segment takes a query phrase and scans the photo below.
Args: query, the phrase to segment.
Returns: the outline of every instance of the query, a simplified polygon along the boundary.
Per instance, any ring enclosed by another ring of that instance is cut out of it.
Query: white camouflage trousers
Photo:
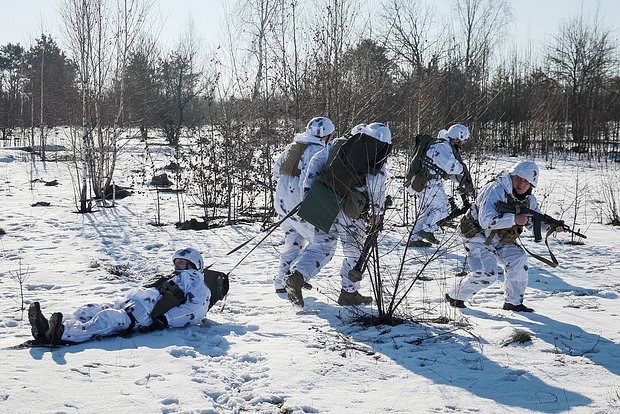
[[[522,303],[524,295],[528,282],[528,260],[527,255],[523,248],[514,243],[505,244],[501,243],[486,245],[484,236],[477,236],[466,240],[465,246],[468,251],[467,258],[470,270],[469,274],[458,283],[448,294],[451,298],[465,301],[473,297],[477,292],[495,282],[498,277],[497,266],[500,265],[504,268],[505,302],[517,305]]]
[[[149,313],[145,307],[140,301],[134,300],[120,300],[114,303],[102,304],[89,304],[79,308],[69,317],[63,321],[64,329],[62,339],[67,341],[82,342],[101,337],[117,334],[127,329],[130,325],[131,321],[125,309],[127,306],[131,307],[133,316],[136,318],[136,327],[141,326],[147,326],[152,322]]]
[[[446,217],[450,211],[450,207],[447,194],[445,192],[443,180],[431,179],[427,183],[423,191],[418,193],[414,191],[414,195],[418,198],[418,216],[412,233],[411,240],[413,241],[423,239],[416,233],[423,231],[434,233],[438,228],[437,222]]]
[[[341,266],[340,272],[342,289],[350,293],[357,291],[361,286],[360,282],[353,282],[348,279],[349,272],[355,265],[361,252],[366,235],[364,230],[365,226],[365,221],[361,219],[351,219],[341,210],[336,218],[334,223],[327,234],[320,230],[315,230],[314,241],[304,248],[298,260],[291,268],[292,271],[297,271],[303,275],[305,281],[309,281],[313,277],[317,275],[320,271],[333,257],[336,249],[336,242],[338,238],[340,239],[344,257]]]
[[[284,288],[284,277],[289,273],[291,265],[301,254],[302,250],[314,237],[313,227],[307,223],[301,221],[296,215],[283,222],[280,226],[284,233],[284,244],[281,249],[278,273],[274,278],[274,285],[276,289]]]

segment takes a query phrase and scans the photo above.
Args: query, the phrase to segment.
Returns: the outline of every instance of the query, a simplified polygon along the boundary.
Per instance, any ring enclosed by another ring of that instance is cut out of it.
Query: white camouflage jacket
[[[484,238],[488,237],[493,230],[507,229],[515,226],[515,215],[510,213],[499,213],[496,208],[497,201],[508,202],[508,196],[512,194],[513,190],[511,175],[506,171],[502,171],[494,180],[483,187],[472,206],[472,217],[477,221],[484,231]],[[528,208],[540,212],[535,195],[531,194],[526,196],[529,204]],[[532,226],[530,221],[526,226],[531,232]],[[493,242],[498,242],[498,236],[495,236]],[[547,230],[548,226],[546,230],[543,226],[543,231]],[[483,237],[481,235],[475,237]]]
[[[210,290],[206,285],[204,281],[204,277],[202,273],[193,269],[175,271],[176,274],[170,280],[177,284],[185,294],[186,301],[182,304],[169,310],[165,314],[169,327],[181,327],[193,324],[198,324],[206,315],[208,311],[211,294]],[[150,314],[155,305],[161,297],[160,292],[155,288],[136,288],[127,293],[127,299],[140,302]]]
[[[445,138],[441,138],[441,142],[435,143],[430,146],[425,155],[430,158],[435,166],[439,168],[449,175],[460,175],[463,171],[463,165],[455,158],[450,142]],[[431,174],[435,174],[435,171],[427,169]]]
[[[282,152],[276,161],[273,168],[272,175],[277,182],[274,206],[278,214],[285,215],[293,208],[302,201],[303,195],[303,177],[305,176],[308,165],[313,156],[325,148],[325,143],[319,138],[307,133],[303,133],[295,136],[293,142],[296,143],[309,144],[303,153],[299,162],[298,167],[301,171],[300,177],[284,175],[280,175],[280,169],[285,156],[290,145]]]

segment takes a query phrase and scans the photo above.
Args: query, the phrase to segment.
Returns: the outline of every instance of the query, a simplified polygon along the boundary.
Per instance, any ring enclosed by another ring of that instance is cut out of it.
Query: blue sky
[[[514,16],[510,37],[515,42],[524,43],[531,40],[535,43],[549,39],[549,35],[556,32],[561,22],[572,16],[578,15],[582,6],[586,16],[591,15],[599,4],[601,21],[614,30],[615,37],[618,38],[617,18],[620,14],[620,0],[511,0]],[[27,47],[39,35],[42,26],[44,32],[50,33],[62,44],[58,12],[60,0],[0,0],[0,10],[5,18],[0,26],[0,45],[19,42]],[[221,19],[223,14],[223,4],[233,4],[233,0],[155,0],[155,14],[160,16],[162,30],[160,38],[163,45],[172,45],[176,42],[191,16],[196,30],[208,43],[215,44]],[[444,0],[425,0],[432,3],[439,9],[447,12],[452,1]],[[369,0],[369,3],[375,3],[379,0]]]

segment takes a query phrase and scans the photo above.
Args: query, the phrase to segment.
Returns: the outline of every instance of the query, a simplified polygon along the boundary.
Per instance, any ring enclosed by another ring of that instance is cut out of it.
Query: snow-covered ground
[[[72,183],[66,163],[30,163],[21,151],[0,148],[0,228],[7,232],[0,239],[0,353],[0,411],[6,413],[88,413],[157,412],[226,413],[230,412],[297,413],[401,413],[438,412],[461,413],[539,412],[620,413],[620,288],[619,229],[605,224],[604,204],[598,190],[609,171],[605,166],[558,162],[550,171],[540,162],[542,177],[536,192],[547,213],[571,219],[577,210],[577,224],[588,237],[584,246],[562,243],[570,238],[564,233],[549,242],[561,265],[553,269],[531,259],[530,279],[525,302],[537,311],[531,315],[502,311],[502,283],[497,283],[477,295],[464,311],[448,308],[440,298],[462,267],[464,252],[458,243],[430,266],[423,281],[417,282],[406,303],[408,314],[451,317],[450,324],[427,323],[369,327],[352,323],[353,312],[334,303],[339,291],[338,256],[312,281],[315,288],[305,294],[307,307],[302,311],[274,292],[272,285],[282,238],[277,230],[231,273],[231,291],[226,301],[218,303],[199,326],[95,341],[58,349],[7,349],[31,337],[26,312],[21,311],[19,275],[23,277],[25,307],[38,300],[46,316],[55,311],[67,312],[88,302],[106,302],[155,274],[170,271],[173,251],[190,245],[202,251],[207,263],[224,272],[233,268],[253,244],[228,257],[226,252],[259,232],[259,224],[202,231],[181,231],[172,226],[154,227],[155,193],[131,181],[132,164],[140,151],[126,151],[117,174],[119,185],[134,185],[135,195],[118,201],[115,208],[98,208],[96,214],[74,214]],[[407,228],[397,226],[401,212],[397,202],[380,241],[386,275],[396,272]],[[404,272],[413,275],[428,251],[408,251]],[[176,205],[172,200],[164,206],[163,222],[175,222]],[[507,343],[517,330],[530,333],[532,340],[523,344]],[[516,159],[500,159],[487,164],[494,174]],[[538,253],[548,254],[543,244],[535,244],[528,236],[523,242]],[[401,200],[400,186],[395,179],[391,191]],[[446,228],[445,241],[454,241],[453,230]],[[370,294],[369,281],[363,281],[363,293]],[[30,206],[40,201],[50,202],[50,206]],[[55,178],[59,186],[43,185]]]

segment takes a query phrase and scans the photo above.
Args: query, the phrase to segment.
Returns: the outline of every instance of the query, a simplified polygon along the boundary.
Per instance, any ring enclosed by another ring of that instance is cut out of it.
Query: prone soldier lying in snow
[[[53,313],[48,321],[42,313],[38,302],[34,302],[29,306],[28,316],[35,343],[56,345],[63,343],[74,343],[83,342],[102,337],[128,333],[136,331],[145,332],[164,329],[168,327],[181,327],[199,323],[206,315],[211,305],[224,296],[228,289],[228,281],[224,274],[226,287],[223,293],[222,283],[209,286],[203,273],[204,263],[201,255],[196,249],[186,248],[175,252],[172,258],[175,270],[172,275],[158,278],[155,282],[142,287],[129,290],[124,297],[107,304],[88,304],[77,309],[70,317],[63,320],[63,315],[59,312]]]

